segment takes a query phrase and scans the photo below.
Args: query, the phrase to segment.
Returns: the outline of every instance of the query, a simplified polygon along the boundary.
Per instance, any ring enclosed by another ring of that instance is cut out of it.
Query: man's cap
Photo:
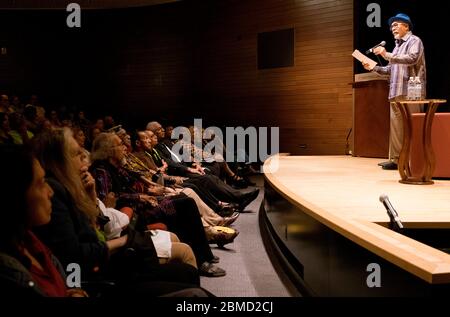
[[[411,30],[413,29],[413,25],[411,20],[409,16],[403,13],[398,13],[398,14],[390,18],[389,17],[388,24],[390,29],[392,24],[392,23],[396,21],[399,21],[405,23],[409,25],[409,29]]]

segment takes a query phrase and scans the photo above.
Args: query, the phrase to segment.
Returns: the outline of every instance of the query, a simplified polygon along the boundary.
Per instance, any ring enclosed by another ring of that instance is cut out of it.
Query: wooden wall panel
[[[93,0],[78,0],[74,1],[60,0],[2,0],[0,3],[0,8],[17,9],[65,9],[69,3],[75,2],[75,3],[79,4],[82,9],[89,8],[87,9],[122,8],[144,6],[148,6],[169,3],[181,0]]]
[[[170,4],[144,8],[113,10],[89,10],[83,13],[81,30],[69,30],[64,26],[65,12],[43,15],[41,19],[32,14],[21,20],[10,16],[22,12],[3,13],[2,18],[6,26],[17,25],[17,29],[8,29],[11,49],[15,46],[25,53],[7,58],[14,59],[14,68],[2,59],[0,67],[14,77],[15,66],[38,65],[39,72],[33,71],[33,67],[24,67],[20,77],[27,94],[30,87],[36,87],[42,95],[58,92],[58,96],[73,99],[75,104],[98,113],[116,113],[119,120],[142,126],[151,119],[184,124],[192,123],[193,118],[204,118],[205,125],[228,126],[280,126],[280,151],[298,154],[344,154],[345,140],[352,123],[352,97],[353,61],[350,55],[353,50],[353,0],[212,0],[208,1],[179,1]],[[295,28],[295,67],[257,70],[257,34],[286,28]],[[37,54],[27,54],[23,43],[30,43],[38,49]],[[9,89],[11,82],[3,78],[0,82]],[[68,51],[69,58],[58,57]]]
[[[353,6],[352,1],[331,1],[327,0],[301,1],[285,1],[261,0],[259,1],[220,1],[210,8],[211,15],[204,23],[199,51],[204,52],[200,67],[201,72],[196,78],[199,91],[205,99],[203,103],[213,108],[228,109],[225,113],[211,113],[208,118],[241,125],[280,126],[281,150],[298,154],[344,154],[346,137],[352,123],[352,93],[350,84],[353,78],[353,62],[349,55],[353,49]],[[258,32],[264,32],[291,27],[295,27],[295,66],[277,69],[257,70],[256,41]],[[306,149],[300,147],[306,145]]]
[[[203,118],[206,125],[229,126],[280,126],[280,150],[297,154],[344,154],[347,135],[352,123],[352,93],[353,63],[350,53],[353,49],[353,5],[351,0],[334,1],[326,0],[268,0],[220,1],[181,3],[172,6],[170,10],[155,9],[148,13],[136,14],[126,20],[125,29],[119,28],[119,40],[123,41],[116,64],[117,102],[134,110],[126,114],[143,125],[148,118],[158,118],[184,124],[192,123],[194,118]],[[295,67],[257,70],[257,33],[291,27],[295,28]]]

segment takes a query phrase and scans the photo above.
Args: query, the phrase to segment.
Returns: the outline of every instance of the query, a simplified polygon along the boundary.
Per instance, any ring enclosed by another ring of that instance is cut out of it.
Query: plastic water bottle
[[[421,100],[422,98],[422,85],[421,81],[419,77],[415,77],[414,84],[415,82],[414,92],[415,90],[415,100]]]
[[[409,77],[409,79],[407,85],[407,100],[414,100],[415,96],[415,81],[414,77]]]

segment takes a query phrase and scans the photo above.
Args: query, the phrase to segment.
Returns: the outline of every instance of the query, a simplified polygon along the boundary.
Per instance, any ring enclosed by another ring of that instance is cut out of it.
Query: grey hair
[[[115,134],[122,138],[123,135],[127,134],[127,131],[125,129],[121,128],[119,130],[115,132]]]
[[[151,131],[154,132],[157,130],[158,130],[159,126],[162,126],[156,121],[152,121],[147,124],[146,129]]]
[[[109,159],[112,155],[113,153],[113,147],[115,146],[114,142],[114,138],[115,134],[111,133],[107,133],[103,132],[98,135],[95,139],[92,146],[91,156],[91,160],[92,162]]]

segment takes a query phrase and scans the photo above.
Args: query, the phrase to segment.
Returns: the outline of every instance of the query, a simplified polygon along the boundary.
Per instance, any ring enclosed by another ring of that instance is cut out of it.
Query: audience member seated
[[[116,132],[116,134],[122,141],[128,152],[128,153],[132,153],[131,138],[130,136],[125,129],[121,128]]]
[[[31,230],[33,227],[47,224],[50,220],[52,211],[51,198],[54,193],[45,180],[45,173],[38,161],[20,145],[0,145],[0,166],[2,178],[0,182],[0,198],[2,202],[2,223],[5,224],[0,232],[0,293],[4,296],[24,299],[28,297],[63,297],[70,296],[83,297],[88,295],[81,289],[70,289],[66,288],[65,275],[63,268],[58,260],[39,238],[35,236]]]
[[[9,117],[7,113],[1,112],[0,113],[0,144],[13,144],[14,142],[12,136],[8,133],[10,132]]]
[[[105,130],[104,120],[100,118],[96,120],[92,127],[95,128],[97,128],[101,131],[99,132],[104,132]]]
[[[160,230],[156,228],[148,231],[150,234],[158,257],[161,264],[172,262],[178,262],[185,263],[197,268],[197,264],[192,250],[187,244],[181,243],[175,234],[164,230]],[[135,212],[130,207],[123,207],[121,211],[115,209],[117,200],[114,193],[110,192],[105,199],[105,203],[98,198],[96,198],[97,204],[100,210],[99,212],[109,220],[104,224],[102,234],[104,234],[106,240],[111,240],[120,237],[122,233],[126,230]],[[88,168],[90,165],[90,160],[84,153],[82,156],[82,164]]]
[[[50,223],[35,229],[41,239],[48,245],[64,266],[74,262],[80,265],[82,277],[87,280],[110,279],[114,280],[121,291],[130,294],[145,294],[151,296],[156,296],[197,286],[200,280],[194,267],[180,263],[170,263],[162,266],[150,259],[136,262],[127,257],[127,251],[124,247],[128,242],[127,234],[116,239],[104,242],[100,240],[95,228],[99,214],[96,203],[95,181],[83,165],[82,157],[83,153],[74,139],[70,130],[66,128],[40,134],[34,141],[34,149],[37,157],[47,173],[47,180],[55,193],[52,199],[52,218]]]
[[[232,242],[239,232],[230,232],[219,226],[230,226],[238,217],[236,210],[242,210],[258,196],[259,189],[240,191],[239,176],[225,163],[203,161],[196,164],[184,163],[170,151],[174,144],[170,137],[173,126],[168,125],[166,131],[156,122],[157,128],[154,135],[150,130],[140,132],[133,141],[124,129],[115,132],[126,147],[125,161],[115,166],[109,162],[106,175],[101,172],[100,179],[93,178],[82,158],[89,158],[90,154],[85,148],[87,142],[89,150],[94,139],[108,128],[116,127],[114,120],[110,115],[98,120],[92,126],[82,110],[64,117],[64,123],[60,121],[56,111],[49,112],[49,119],[45,119],[45,110],[40,104],[37,96],[33,94],[25,108],[18,96],[13,96],[10,106],[8,96],[2,95],[0,99],[0,146],[18,147],[12,143],[28,145],[32,143],[39,167],[45,169],[51,193],[46,199],[52,201],[52,216],[48,223],[27,221],[27,225],[18,230],[25,239],[20,242],[23,253],[12,262],[0,241],[0,291],[7,288],[14,290],[9,294],[23,293],[40,296],[87,296],[82,290],[66,290],[64,268],[70,263],[81,264],[83,279],[89,281],[113,280],[120,293],[148,295],[152,296],[176,294],[172,296],[205,296],[212,295],[200,288],[198,274],[214,277],[223,276],[227,273],[215,264],[219,262],[219,258],[213,255],[208,243],[216,243],[220,246]],[[137,218],[148,224],[163,220],[167,224],[153,231],[151,239],[156,250],[156,265],[152,258],[142,262],[135,268],[135,262],[130,262],[126,251],[129,243],[128,232]],[[7,264],[18,270],[33,287],[23,284],[19,288],[11,278],[3,282],[5,275],[12,268],[4,268],[5,260]],[[56,284],[49,287],[48,281],[41,281],[40,270],[46,271],[46,279],[53,279]],[[199,151],[205,157],[205,152],[189,143],[189,151],[192,155]],[[225,175],[233,188],[219,179]],[[103,170],[105,161],[91,171]],[[111,151],[117,154],[119,147],[115,145]],[[35,252],[42,252],[46,257],[35,256]],[[58,274],[63,281],[62,286],[58,284]],[[131,153],[133,145],[137,147],[137,152]],[[3,237],[14,230],[5,230]],[[167,230],[175,231],[180,238]],[[61,263],[53,256],[52,251],[58,257]],[[50,109],[57,109],[53,103]],[[116,200],[120,208],[115,208]]]
[[[30,141],[34,136],[32,132],[28,130],[26,121],[25,120],[23,116],[19,113],[13,113],[9,116],[9,120],[11,129],[9,133],[11,136],[13,140],[14,144],[28,144]],[[37,125],[36,128],[37,130]]]
[[[50,113],[50,115],[49,119],[52,126],[52,128],[61,128],[63,126],[59,118],[59,116],[56,110],[52,110]]]
[[[118,197],[118,208],[125,206],[131,206],[140,216],[145,218],[148,224],[159,222],[165,223],[169,230],[177,234],[181,241],[190,245],[193,250],[197,260],[200,273],[209,276],[224,276],[226,272],[211,263],[214,259],[205,234],[198,209],[193,199],[182,195],[157,198],[149,195],[140,179],[139,175],[134,175],[124,168],[126,149],[122,141],[117,135],[110,133],[101,133],[94,142],[91,154],[92,165],[91,169],[97,183],[99,197],[103,200],[105,196],[112,192]]]
[[[88,136],[89,134],[89,130],[91,126],[91,122],[85,117],[85,113],[83,110],[79,110],[77,114],[74,119],[74,125],[78,127],[84,132],[85,136]]]
[[[34,94],[30,96],[29,104],[26,105],[25,108],[30,107],[36,109],[36,117],[35,119],[37,124],[41,122],[45,119],[45,113],[46,113],[45,109],[40,103],[39,99],[37,95]]]
[[[101,133],[102,133],[102,130],[94,126],[89,130],[88,138],[86,146],[87,149],[91,149],[92,147],[93,142],[97,136]]]
[[[163,184],[157,184],[152,182],[152,177],[154,176],[155,172],[148,168],[145,163],[132,153],[129,153],[129,147],[126,146],[125,162],[122,166],[130,172],[137,175],[144,181],[144,186],[148,187],[148,191],[153,192],[153,188],[157,188],[159,187],[164,191],[163,196],[168,196],[176,194],[183,194],[193,199],[195,202],[202,218],[202,222],[206,230],[213,226],[221,226],[230,224],[236,220],[240,213],[237,213],[228,219],[225,219],[220,216],[204,202],[194,190],[189,188],[170,187]],[[138,134],[147,139],[147,143],[150,143],[145,133],[141,130]]]
[[[7,95],[0,95],[0,113],[13,113],[14,111],[14,109],[11,105],[10,107],[9,98]]]
[[[112,116],[110,115],[108,115],[103,118],[104,125],[103,129],[106,131],[111,129],[116,126],[115,122]]]
[[[192,250],[187,244],[181,242],[175,234],[164,230],[157,229],[153,230],[148,230],[146,234],[150,234],[160,263],[163,264],[173,262],[178,262],[185,263],[197,268],[196,260]],[[111,206],[107,207],[102,201],[97,198],[99,207],[103,215],[107,217],[110,220],[105,224],[104,229],[105,239],[108,240],[119,238],[122,232],[127,229],[131,219],[133,216],[133,212],[131,208],[129,208],[127,213],[119,211]],[[116,198],[112,192],[107,199],[109,203],[113,202],[114,206]]]
[[[154,177],[156,173],[162,176],[164,183],[180,186],[183,188],[174,187],[178,193],[183,193],[195,200],[202,217],[209,225],[216,226],[227,226],[233,223],[239,215],[239,213],[233,213],[229,217],[221,218],[210,206],[210,204],[217,206],[215,210],[221,211],[224,209],[223,204],[219,201],[203,186],[199,187],[195,185],[185,181],[185,178],[170,176],[166,174],[161,174],[161,169],[157,172],[154,170],[159,168],[157,168],[152,158],[148,153],[152,148],[151,141],[147,134],[143,131],[140,131],[133,135],[133,144],[137,150],[133,154],[139,162],[138,166],[144,166],[147,170],[152,172]]]
[[[14,94],[11,98],[11,107],[13,108],[14,112],[17,112],[22,113],[24,109],[24,105],[22,104],[20,99],[19,96],[15,95]]]
[[[23,113],[23,117],[25,121],[28,130],[30,131],[34,134],[38,129],[39,122],[37,118],[37,111],[35,107],[31,105],[27,105],[24,110]]]
[[[164,160],[168,165],[168,174],[172,175],[188,177],[190,182],[200,187],[199,183],[203,183],[207,185],[212,194],[220,200],[231,203],[237,203],[240,211],[244,210],[246,206],[258,196],[259,189],[254,189],[244,193],[224,183],[221,179],[214,175],[207,174],[206,175],[199,165],[195,168],[184,165],[179,157],[165,145],[159,143],[159,139],[163,137],[163,134],[158,132],[162,128],[158,122],[157,134],[147,129],[147,133],[155,134],[156,138],[150,135],[152,143],[152,149],[149,153],[157,166],[161,167]]]
[[[74,127],[72,128],[73,136],[74,138],[80,147],[84,154],[86,159],[87,164],[91,165],[90,164],[90,152],[85,148],[86,138],[83,130],[79,127]]]

